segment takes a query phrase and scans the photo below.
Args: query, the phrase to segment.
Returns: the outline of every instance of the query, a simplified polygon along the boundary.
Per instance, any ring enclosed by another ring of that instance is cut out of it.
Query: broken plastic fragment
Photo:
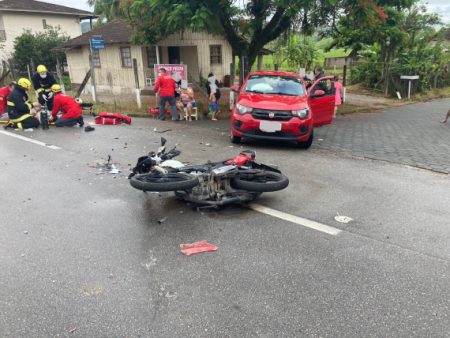
[[[334,219],[338,222],[347,224],[348,223],[352,221],[353,221],[353,219],[347,216],[338,215],[337,217],[336,215]]]
[[[182,253],[188,256],[199,253],[217,251],[218,247],[205,241],[200,241],[190,244],[181,244],[180,247]]]

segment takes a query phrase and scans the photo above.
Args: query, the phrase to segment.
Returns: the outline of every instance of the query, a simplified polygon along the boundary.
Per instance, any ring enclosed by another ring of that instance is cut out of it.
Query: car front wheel
[[[301,149],[309,149],[313,143],[314,133],[312,130],[310,136],[307,141],[300,142],[297,142],[298,147]]]

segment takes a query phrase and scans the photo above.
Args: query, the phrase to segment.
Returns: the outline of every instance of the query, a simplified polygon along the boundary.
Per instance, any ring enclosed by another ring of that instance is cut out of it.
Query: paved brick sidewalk
[[[450,98],[431,102],[410,105],[388,109],[381,113],[364,114],[341,117],[337,118],[332,125],[316,129],[315,136],[314,148],[331,150],[337,152],[349,153],[350,155],[387,161],[404,164],[445,173],[450,173],[450,122],[446,124],[439,123],[450,107]]]

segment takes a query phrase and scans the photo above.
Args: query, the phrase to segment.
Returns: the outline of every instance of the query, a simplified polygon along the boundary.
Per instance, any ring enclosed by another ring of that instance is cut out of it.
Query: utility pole
[[[89,58],[91,74],[91,86],[92,98],[94,103],[97,103],[96,83],[95,80],[95,72],[93,60],[93,56],[92,39],[90,39],[90,42],[89,47],[90,45],[89,54]]]

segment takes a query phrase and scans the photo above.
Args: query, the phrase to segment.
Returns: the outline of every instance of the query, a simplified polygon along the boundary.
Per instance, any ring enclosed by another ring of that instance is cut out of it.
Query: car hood
[[[307,107],[307,96],[293,96],[275,95],[265,94],[241,93],[238,99],[238,103],[245,106],[253,108],[261,109],[284,110],[294,110],[303,109]]]

